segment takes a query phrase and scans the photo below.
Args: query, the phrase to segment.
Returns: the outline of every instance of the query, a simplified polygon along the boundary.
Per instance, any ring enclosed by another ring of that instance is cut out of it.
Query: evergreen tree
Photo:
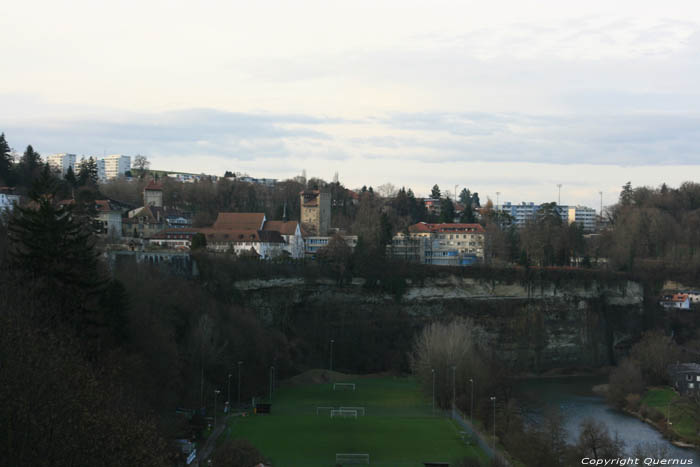
[[[477,208],[481,207],[480,203],[479,194],[476,192],[475,191],[472,195],[471,200],[472,207]]]
[[[619,198],[619,203],[623,206],[628,206],[632,204],[633,200],[634,190],[632,189],[631,182],[628,181],[622,188]]]
[[[475,223],[476,219],[472,208],[471,203],[466,203],[463,211],[460,218],[460,222],[463,223]]]
[[[380,216],[379,235],[379,251],[383,254],[385,250],[386,245],[391,244],[392,240],[392,227],[388,215],[383,211]]]
[[[28,145],[23,155],[20,160],[20,172],[22,177],[22,181],[25,186],[31,187],[35,180],[38,178],[41,171],[42,162],[40,154],[34,150],[32,146]]]
[[[445,198],[441,200],[441,205],[440,222],[449,223],[454,222],[455,214],[455,210],[454,205],[450,198]]]
[[[440,189],[438,185],[436,184],[432,187],[431,194],[431,198],[434,199],[440,199],[441,195]]]
[[[73,188],[77,187],[78,181],[73,170],[72,166],[69,166],[68,170],[66,172],[64,179],[68,185],[72,188]]]
[[[465,206],[470,205],[471,207],[471,202],[472,202],[470,190],[466,188],[464,188],[460,193],[459,198],[459,202]]]
[[[91,314],[94,310],[94,300],[102,284],[98,270],[97,259],[90,227],[72,212],[72,206],[60,206],[55,203],[56,181],[45,169],[29,194],[33,203],[28,207],[17,207],[8,225],[9,251],[9,263],[11,268],[25,280],[32,283],[35,296],[44,302],[51,315],[44,317],[51,322],[57,321],[69,324],[81,333],[88,331],[90,325],[97,324]]]
[[[98,172],[97,163],[95,159],[91,155],[88,159],[82,158],[79,165],[78,178],[78,186],[89,186],[93,187],[97,185],[98,179]]]
[[[10,184],[11,174],[13,163],[11,152],[11,149],[5,138],[4,133],[0,133],[0,181],[5,183]]]

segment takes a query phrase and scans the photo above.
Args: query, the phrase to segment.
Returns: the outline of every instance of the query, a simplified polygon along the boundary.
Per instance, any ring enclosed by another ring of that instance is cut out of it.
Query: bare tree
[[[144,156],[139,154],[135,156],[132,166],[135,169],[139,170],[140,175],[143,176],[146,170],[150,169],[150,161]]]
[[[474,377],[479,368],[477,352],[481,338],[480,328],[476,327],[471,319],[463,318],[457,318],[449,323],[441,323],[437,322],[427,325],[417,337],[415,341],[413,353],[409,357],[413,373],[418,377],[427,393],[432,393],[433,378],[435,374],[436,388],[435,395],[437,404],[442,407],[450,407],[453,395],[453,391],[461,393],[466,391],[466,383],[469,379]]]

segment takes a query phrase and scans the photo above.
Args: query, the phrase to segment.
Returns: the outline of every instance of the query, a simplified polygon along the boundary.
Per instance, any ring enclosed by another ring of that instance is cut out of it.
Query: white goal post
[[[338,417],[348,417],[357,418],[357,410],[356,410],[335,409],[330,411],[330,416],[331,418]]]
[[[356,411],[358,415],[363,416],[365,415],[365,407],[339,407],[340,410],[352,410]]]
[[[336,453],[336,464],[344,465],[349,464],[369,464],[369,454],[351,453]]]
[[[355,391],[355,383],[334,383],[333,386],[333,390],[340,389],[352,389],[352,391]]]

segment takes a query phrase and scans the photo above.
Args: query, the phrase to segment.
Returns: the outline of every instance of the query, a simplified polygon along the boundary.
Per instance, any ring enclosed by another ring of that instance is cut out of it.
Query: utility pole
[[[274,370],[274,366],[271,366],[270,368],[269,387],[269,394],[270,392],[269,398],[271,402],[272,400],[273,386]]]
[[[498,210],[500,194],[500,191],[498,191],[496,192],[497,196],[496,210]]]
[[[330,355],[329,370],[332,371],[333,369],[333,345],[334,341],[332,338],[330,341]]]
[[[454,200],[456,204],[457,201],[457,189],[459,185],[456,184],[454,187]]]
[[[599,215],[602,223],[603,215],[603,191],[599,191],[600,199],[600,208]]]
[[[561,190],[562,184],[557,184],[558,190],[558,205],[561,205]]]

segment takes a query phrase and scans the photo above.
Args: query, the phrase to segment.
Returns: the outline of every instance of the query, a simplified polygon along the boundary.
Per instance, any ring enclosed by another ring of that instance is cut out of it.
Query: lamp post
[[[456,407],[456,366],[452,366],[453,378],[453,392],[452,407],[453,413]]]
[[[217,409],[216,405],[217,397],[220,392],[221,391],[217,389],[215,390],[214,391],[214,429],[216,429]]]
[[[558,201],[557,205],[560,206],[561,204],[561,190],[562,184],[557,184],[558,190]]]
[[[230,372],[228,375],[228,387],[227,398],[227,402],[230,409],[230,391],[231,379],[232,375]]]
[[[330,341],[330,355],[329,370],[332,371],[333,369],[333,345],[334,341],[332,338]]]
[[[432,407],[433,413],[435,410],[435,368],[431,369],[433,382],[432,395]]]
[[[474,390],[474,382],[473,378],[470,378],[471,388],[471,393],[470,412],[470,422],[473,427],[473,410]]]
[[[272,400],[273,386],[274,370],[274,366],[271,366],[270,368],[269,387],[269,394],[270,392],[269,398],[271,402]]]
[[[496,433],[496,407],[495,409],[496,397],[491,395],[490,399],[493,403],[493,445],[494,455],[495,453]]]
[[[238,405],[240,408],[241,400],[241,366],[243,362],[242,361],[238,361],[237,363],[238,367]]]

